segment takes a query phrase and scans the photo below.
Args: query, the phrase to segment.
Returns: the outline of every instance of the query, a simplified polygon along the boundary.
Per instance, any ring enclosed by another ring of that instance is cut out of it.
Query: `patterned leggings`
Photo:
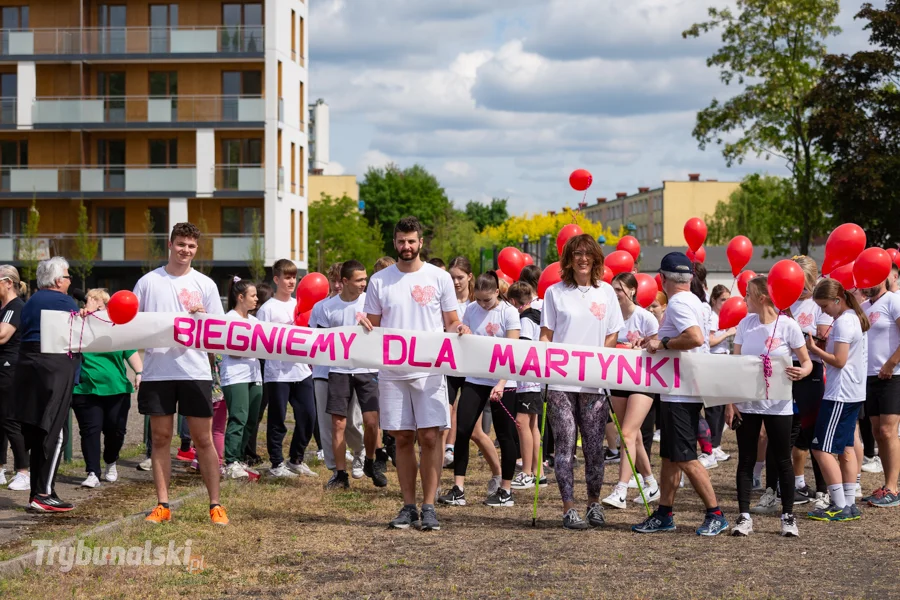
[[[573,457],[576,445],[577,430],[581,432],[583,453],[585,461],[585,477],[589,497],[599,497],[604,475],[603,443],[609,411],[609,403],[605,396],[600,394],[556,391],[550,390],[548,415],[554,436],[555,452],[555,474],[563,502],[574,502],[574,480]]]

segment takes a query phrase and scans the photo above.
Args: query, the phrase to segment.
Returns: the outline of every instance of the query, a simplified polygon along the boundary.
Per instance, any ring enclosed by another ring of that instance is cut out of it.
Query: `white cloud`
[[[383,168],[395,161],[379,150],[369,150],[364,153],[357,164],[357,173],[361,175],[365,173],[370,168],[374,168],[376,169]]]
[[[324,169],[324,175],[343,175],[346,170],[344,166],[340,163],[335,161],[330,161]]]

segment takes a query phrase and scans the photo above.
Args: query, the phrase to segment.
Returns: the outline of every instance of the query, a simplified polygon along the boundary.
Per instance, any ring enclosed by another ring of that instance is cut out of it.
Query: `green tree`
[[[714,98],[708,107],[699,112],[693,134],[702,150],[710,143],[721,146],[727,164],[741,163],[748,155],[780,158],[790,172],[793,190],[788,202],[777,208],[782,225],[772,240],[776,252],[785,253],[793,246],[797,246],[801,253],[808,253],[811,240],[826,230],[829,195],[824,191],[823,170],[827,159],[813,143],[808,124],[812,113],[807,103],[807,96],[819,80],[826,51],[823,40],[841,30],[833,24],[839,10],[839,0],[736,0],[736,10],[709,8],[709,21],[695,24],[683,33],[684,38],[695,37],[720,29],[723,44],[707,61],[707,66],[720,70],[720,78],[727,86],[736,83],[744,89],[726,102]]]
[[[372,225],[359,213],[356,201],[346,196],[337,199],[324,193],[320,201],[309,204],[309,236],[312,243],[318,242],[321,254],[321,264],[327,265],[352,259],[358,260],[370,268],[383,253],[383,246],[381,232],[377,225]]]
[[[739,188],[732,193],[727,201],[721,201],[717,204],[714,214],[706,217],[708,228],[708,245],[725,245],[735,236],[742,235],[749,237],[756,246],[771,246],[782,227],[779,211],[789,200],[792,195],[791,182],[784,178],[766,175],[753,174],[744,178]]]
[[[38,236],[39,230],[40,215],[36,203],[36,198],[33,198],[32,204],[29,209],[24,232],[19,244],[19,255],[21,263],[21,279],[26,282],[31,290],[31,282],[35,280],[37,267],[40,260]]]
[[[264,238],[261,234],[262,226],[259,212],[254,211],[251,220],[251,228],[252,232],[247,264],[252,278],[255,282],[260,282],[264,281],[266,275],[265,262],[265,247]]]
[[[884,10],[874,8],[870,3],[865,3],[856,18],[868,20],[871,48],[851,55],[829,55],[825,62],[825,73],[810,97],[810,102],[815,111],[811,126],[817,145],[832,157],[829,173],[829,181],[833,195],[834,217],[837,222],[855,222],[865,230],[869,244],[895,247],[900,241],[900,202],[897,197],[900,181],[900,94],[897,87],[900,76],[900,0],[887,0]]]
[[[432,236],[426,239],[426,254],[428,258],[439,257],[449,264],[451,260],[458,256],[465,256],[476,270],[480,264],[479,255],[480,248],[487,239],[479,233],[476,223],[466,217],[466,213],[449,207],[443,215],[439,216],[435,223]]]
[[[507,199],[493,198],[489,204],[484,204],[477,201],[470,201],[466,204],[464,216],[473,222],[479,232],[483,231],[487,227],[497,226],[501,224],[509,218],[507,207]]]
[[[142,230],[144,234],[144,257],[142,263],[142,272],[145,274],[159,267],[165,256],[165,245],[160,236],[154,233],[154,228],[155,224],[150,210],[146,209],[143,214],[142,226]]]
[[[72,257],[73,261],[72,270],[80,277],[83,288],[87,289],[86,281],[92,271],[99,247],[99,241],[91,235],[87,209],[82,200],[79,200],[78,213],[78,223],[75,236]]]
[[[393,228],[400,219],[407,216],[416,216],[422,223],[427,238],[433,235],[434,225],[437,220],[452,205],[437,179],[420,165],[415,165],[406,169],[402,169],[394,163],[384,168],[369,168],[360,187],[360,198],[365,201],[365,217],[369,223],[379,229],[383,245],[382,252],[394,256],[393,241]]]

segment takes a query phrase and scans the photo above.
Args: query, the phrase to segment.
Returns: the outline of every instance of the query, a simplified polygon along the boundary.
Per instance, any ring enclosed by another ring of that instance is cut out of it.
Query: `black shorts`
[[[344,417],[348,415],[350,401],[355,390],[361,412],[379,412],[379,391],[377,373],[358,373],[354,374],[330,372],[328,380],[328,396],[325,413]]]
[[[890,379],[880,379],[876,376],[869,376],[867,379],[866,390],[865,413],[867,417],[878,417],[882,415],[900,415],[900,376],[895,375]]]
[[[625,390],[610,389],[608,394],[612,397],[627,398],[632,394],[638,392],[634,392]]]
[[[140,415],[161,416],[172,415],[176,413],[183,416],[208,418],[213,416],[212,389],[212,380],[175,380],[171,381],[152,381],[142,382],[138,394],[138,408]]]
[[[522,414],[538,415],[542,414],[543,402],[541,392],[527,392],[523,393],[516,393],[516,414]]]
[[[704,405],[700,403],[665,402],[661,402],[660,417],[661,440],[660,445],[660,456],[674,462],[687,462],[697,459],[698,429],[701,411]]]
[[[465,381],[465,377],[446,376],[449,405],[453,406],[460,391]]]

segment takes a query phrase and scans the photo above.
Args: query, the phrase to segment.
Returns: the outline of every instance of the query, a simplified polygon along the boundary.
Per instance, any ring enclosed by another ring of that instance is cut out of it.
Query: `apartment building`
[[[195,0],[165,3],[142,0],[119,0],[115,5],[89,0],[0,0],[0,262],[20,263],[29,208],[35,201],[40,217],[37,245],[41,256],[74,256],[79,206],[86,206],[92,238],[98,242],[92,283],[115,288],[130,286],[150,265],[162,263],[167,234],[175,222],[188,220],[200,226],[204,234],[198,263],[223,285],[231,273],[246,273],[252,249],[261,243],[266,267],[286,256],[306,270],[307,97],[307,4],[300,0]]]

